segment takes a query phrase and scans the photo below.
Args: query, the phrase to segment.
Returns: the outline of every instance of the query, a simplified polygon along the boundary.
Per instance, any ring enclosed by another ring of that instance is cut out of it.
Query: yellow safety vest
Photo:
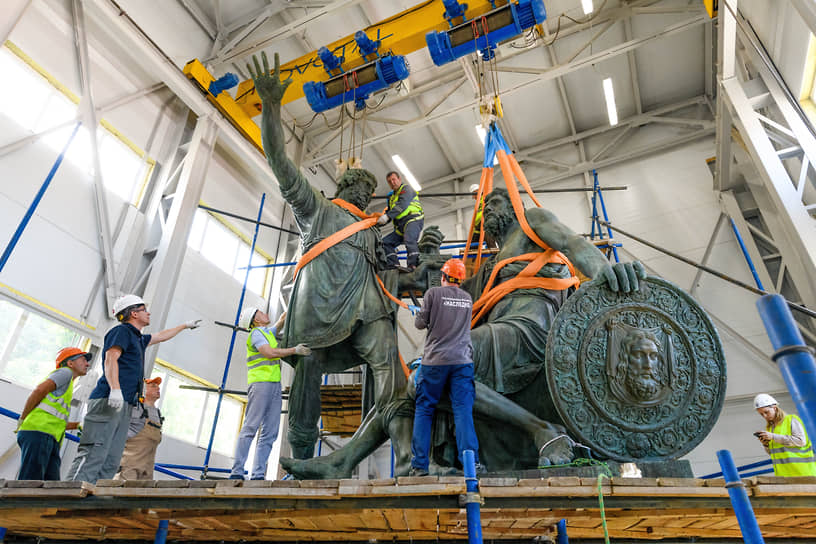
[[[411,214],[423,215],[423,209],[421,205],[417,194],[415,192],[415,195],[411,202],[395,219],[398,220]],[[395,191],[393,191],[389,197],[389,209],[393,209],[405,188],[404,183]]]
[[[788,477],[795,476],[816,476],[816,462],[809,438],[805,431],[806,443],[804,447],[788,446],[771,440],[769,444],[770,453],[775,475]],[[797,415],[789,414],[777,425],[770,428],[768,432],[790,436],[793,417],[797,419],[801,425],[801,420]]]
[[[274,334],[268,332],[262,328],[256,327],[251,330],[247,342],[247,356],[248,378],[248,384],[259,382],[281,382],[281,377],[280,362],[279,358],[273,359],[269,359],[262,355],[252,344],[252,332],[257,328],[268,341],[271,348],[277,348],[278,344]]]
[[[474,234],[479,234],[482,229],[482,219],[483,215],[484,199],[480,203],[476,213],[473,230]]]
[[[20,430],[44,432],[54,437],[60,443],[65,435],[66,425],[69,419],[73,388],[73,377],[64,394],[58,397],[49,392],[45,397],[26,417],[20,426]],[[56,370],[49,375],[49,377],[53,374]]]

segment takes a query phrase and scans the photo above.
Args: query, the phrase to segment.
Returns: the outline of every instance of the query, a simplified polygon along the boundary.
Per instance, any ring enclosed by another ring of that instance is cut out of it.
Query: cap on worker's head
[[[470,184],[469,192],[473,193],[478,191],[479,187],[479,184],[472,184],[471,186]]]
[[[248,329],[250,328],[258,308],[253,306],[247,307],[241,312],[238,325],[243,328]]]
[[[78,348],[74,347],[67,347],[61,349],[58,353],[56,359],[56,368],[60,368],[63,363],[67,363],[67,361],[71,360],[80,356],[85,356],[86,360],[90,362],[92,358],[91,354],[83,351]]]
[[[442,273],[446,276],[448,280],[454,283],[458,283],[465,279],[466,273],[465,266],[461,259],[452,258],[446,261],[441,269]]]
[[[771,395],[764,393],[759,393],[754,399],[754,409],[759,409],[765,407],[779,404]]]
[[[123,320],[120,316],[127,309],[135,306],[146,305],[143,299],[137,295],[131,294],[127,294],[118,298],[113,304],[113,315]]]
[[[161,377],[155,377],[153,378],[143,380],[146,384],[150,384],[159,385],[163,382]]]

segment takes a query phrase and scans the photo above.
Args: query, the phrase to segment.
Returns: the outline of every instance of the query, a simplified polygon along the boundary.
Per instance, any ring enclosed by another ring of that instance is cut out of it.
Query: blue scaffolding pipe
[[[482,544],[482,533],[480,511],[481,499],[479,495],[479,486],[477,476],[476,478],[475,455],[474,450],[463,450],[462,457],[464,475],[466,486],[466,498],[465,503],[469,544]]]
[[[598,222],[597,203],[600,202],[602,214],[605,222],[609,223],[609,220],[598,179],[597,170],[593,170],[593,183],[592,216],[591,239],[595,240],[595,229],[597,224],[599,238],[603,239],[603,235],[601,231],[601,226]],[[620,262],[617,250],[618,244],[612,244],[611,247],[613,254],[616,263]],[[607,225],[607,239],[612,240],[613,236],[611,228]]]
[[[153,469],[158,472],[172,476],[178,479],[187,480],[193,480],[193,478],[177,472],[168,469],[156,464]]]
[[[155,544],[165,544],[167,537],[169,525],[169,520],[160,520],[156,533],[154,541]]]
[[[777,364],[795,404],[798,415],[802,420],[809,437],[816,437],[816,363],[811,349],[805,343],[785,299],[779,294],[771,294],[760,297],[756,303],[762,320],[775,352],[771,357]]]
[[[317,456],[319,457],[321,456],[323,439],[322,438],[322,432],[318,441],[318,447]],[[323,424],[322,415],[320,418],[319,428],[321,432],[323,429]],[[328,377],[327,373],[323,378],[323,385],[327,385]]]
[[[11,254],[18,242],[45,193],[53,179],[62,162],[69,147],[77,133],[82,123],[77,123],[74,128],[69,138],[58,156],[31,204],[29,206],[11,239],[7,245],[0,259],[0,272],[2,271],[9,259]]]
[[[156,463],[154,466],[168,469],[191,470],[202,470],[205,468],[203,466],[191,465],[175,464],[161,463]],[[207,467],[207,472],[230,473],[232,469],[215,468]]]
[[[743,483],[738,474],[729,450],[718,450],[717,455],[726,483],[726,487],[743,536],[744,542],[748,544],[765,544],[761,533],[749,499]]]
[[[743,239],[733,219],[729,218],[732,230],[736,238],[756,284],[759,289],[765,290],[763,285],[759,277],[753,262],[744,243]]]
[[[566,519],[561,519],[557,524],[557,537],[556,544],[569,544],[568,534],[566,528]]]
[[[203,465],[202,477],[206,478],[208,468],[208,464],[211,456],[213,443],[222,401],[224,394],[222,390],[225,388],[236,338],[240,315],[243,307],[250,270],[249,266],[246,271],[239,302],[234,322],[234,327],[232,333],[225,366],[218,394],[218,399],[215,412],[210,436]],[[248,257],[250,264],[254,254],[263,209],[265,201],[265,194],[263,192],[256,222],[251,246]]]
[[[751,463],[737,467],[738,472],[742,472],[745,470],[761,467],[768,466],[772,466],[772,462],[769,458],[765,460]],[[718,478],[723,476],[723,472],[718,472],[709,474],[700,477],[700,479],[709,479]]]

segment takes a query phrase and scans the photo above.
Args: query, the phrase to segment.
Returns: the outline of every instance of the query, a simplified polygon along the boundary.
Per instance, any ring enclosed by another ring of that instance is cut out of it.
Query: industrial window
[[[62,347],[84,345],[86,338],[52,321],[5,300],[0,300],[0,355],[0,366],[3,378],[27,387],[33,388],[43,381],[55,367],[55,356]]]
[[[816,123],[816,83],[816,44],[816,37],[812,34],[810,34],[802,81],[802,86],[799,97],[801,106],[809,117],[812,123]]]
[[[0,51],[0,70],[8,84],[0,86],[0,112],[32,134],[44,133],[39,140],[57,153],[63,149],[73,130],[78,113],[78,98],[37,65],[13,44],[8,41]],[[156,163],[103,120],[97,131],[97,139],[102,177],[106,188],[127,202],[137,204],[141,190]],[[89,174],[92,170],[92,150],[87,129],[82,126],[68,149],[64,159]]]
[[[196,213],[188,240],[188,246],[195,250],[222,270],[242,283],[244,279],[249,258],[250,245],[222,222],[206,211],[198,209]],[[267,269],[263,268],[251,269],[246,288],[259,295],[264,296],[267,274]],[[252,257],[252,266],[258,266],[267,264],[271,261],[256,250]]]
[[[163,434],[205,448],[208,444],[218,397],[216,393],[195,390],[181,389],[180,385],[189,385],[215,387],[214,385],[189,373],[157,361],[153,369],[152,377],[162,377],[161,395],[158,405],[164,417]],[[232,457],[238,433],[241,427],[245,400],[232,396],[225,395],[222,400],[217,429],[213,444],[213,452]]]

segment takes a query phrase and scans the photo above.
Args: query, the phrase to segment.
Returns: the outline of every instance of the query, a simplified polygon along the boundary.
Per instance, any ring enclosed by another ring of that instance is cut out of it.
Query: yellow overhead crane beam
[[[429,31],[441,31],[450,27],[444,17],[445,9],[442,0],[429,0],[375,24],[370,25],[363,30],[372,41],[381,40],[380,51],[392,53],[396,55],[405,55],[426,47],[425,36]],[[303,97],[303,83],[310,81],[326,81],[331,77],[325,70],[315,50],[306,55],[282,65],[281,70],[282,77],[292,77],[293,81],[283,98],[284,104]],[[353,35],[350,35],[326,45],[329,50],[345,57],[343,69],[347,71],[362,65],[367,61],[357,51]],[[252,80],[247,80],[240,83],[236,92],[237,102],[251,117],[257,115],[261,108]],[[482,15],[492,10],[494,6],[487,0],[469,0],[467,14],[468,19]],[[506,5],[507,0],[498,0],[495,7]]]
[[[426,47],[425,36],[428,32],[449,29],[449,24],[444,17],[445,9],[442,0],[428,0],[397,14],[363,29],[372,41],[381,40],[380,51],[402,56]],[[208,98],[259,150],[263,150],[259,126],[251,119],[261,112],[261,104],[251,79],[239,83],[234,100],[226,90],[215,96],[208,91],[210,85],[215,79],[198,59],[194,59],[183,68],[184,73],[204,91]],[[282,100],[283,105],[303,97],[303,84],[308,81],[326,81],[331,77],[324,68],[315,50],[281,66],[282,77],[292,77],[293,81]],[[357,50],[353,34],[325,46],[332,52],[346,57],[342,68],[347,71],[367,63]],[[467,19],[480,16],[494,10],[490,0],[468,0]],[[496,7],[504,6],[508,0],[496,0]]]

